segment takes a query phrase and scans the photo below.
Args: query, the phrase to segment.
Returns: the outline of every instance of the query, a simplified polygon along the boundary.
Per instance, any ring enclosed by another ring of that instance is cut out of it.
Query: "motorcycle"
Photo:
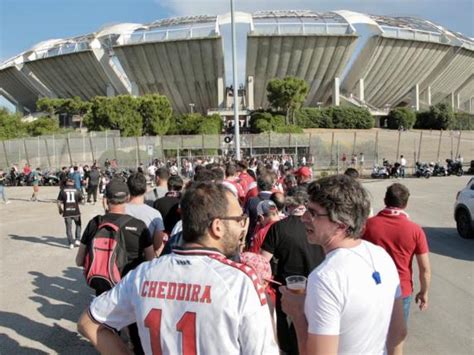
[[[384,166],[379,166],[375,165],[373,169],[371,175],[371,177],[375,179],[380,178],[385,179],[390,177],[389,173],[386,167]]]
[[[42,185],[47,186],[55,186],[59,185],[60,178],[56,175],[56,172],[52,171],[45,170],[42,174]]]
[[[446,176],[447,174],[445,167],[442,165],[441,165],[438,163],[435,164],[431,163],[433,166],[433,176]]]
[[[424,163],[416,162],[415,167],[415,176],[419,178],[422,177],[426,178],[427,179],[431,177],[433,172],[432,173],[432,169],[429,165],[429,164]]]
[[[400,168],[401,164],[397,162],[392,165],[388,165],[390,166],[389,172],[389,176],[394,178],[398,178],[401,174]]]
[[[447,167],[447,173],[448,177],[450,175],[462,176],[464,173],[461,162],[457,161],[453,161],[452,159],[446,159]]]

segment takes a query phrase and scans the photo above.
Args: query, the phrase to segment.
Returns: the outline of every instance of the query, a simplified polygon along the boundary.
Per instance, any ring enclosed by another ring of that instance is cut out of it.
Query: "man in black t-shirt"
[[[74,188],[74,183],[72,179],[67,179],[64,188],[60,190],[57,200],[57,204],[59,212],[64,218],[66,229],[66,233],[70,249],[74,249],[74,245],[78,246],[80,245],[81,229],[81,213],[79,208],[79,204],[82,200],[82,194]],[[74,220],[76,230],[75,231],[75,239],[72,234],[72,224]]]
[[[91,201],[91,197],[93,197],[94,205],[97,201],[97,192],[100,180],[100,173],[98,169],[94,164],[88,174],[87,181],[87,202],[90,203]]]
[[[116,222],[125,214],[125,206],[129,199],[129,190],[127,185],[122,179],[114,178],[107,185],[105,195],[107,199],[108,211],[104,216],[96,216],[89,222],[83,234],[78,252],[76,258],[76,262],[77,266],[83,266],[85,259],[88,245],[90,244],[98,228],[99,224],[106,222]],[[120,226],[125,240],[125,248],[127,256],[127,263],[122,272],[122,278],[141,263],[146,260],[148,261],[153,259],[155,255],[153,245],[153,241],[146,224],[142,221],[131,216],[124,224]],[[128,327],[132,344],[136,354],[143,354],[136,324],[134,323]],[[108,290],[96,290],[96,295],[99,295]]]
[[[306,211],[305,205],[308,200],[308,196],[306,189],[298,188],[292,196],[287,197],[286,202],[286,206],[290,215],[286,218],[273,224],[270,228],[262,245],[261,249],[261,253],[269,262],[273,257],[277,264],[274,271],[274,279],[282,284],[286,284],[286,277],[294,275],[301,275],[307,277],[314,268],[315,268],[324,260],[325,256],[321,246],[310,244],[307,240],[306,229],[301,221],[301,217]],[[281,294],[276,287],[276,297],[277,333],[280,349],[287,354],[298,354],[298,345],[295,331],[293,325],[289,325],[286,314],[282,311],[281,304]]]
[[[165,229],[165,231],[169,236],[174,226],[180,219],[178,212],[179,203],[181,198],[181,191],[183,187],[183,180],[178,176],[171,176],[168,180],[168,191],[164,197],[158,199],[154,202],[153,207],[159,211],[162,215]]]

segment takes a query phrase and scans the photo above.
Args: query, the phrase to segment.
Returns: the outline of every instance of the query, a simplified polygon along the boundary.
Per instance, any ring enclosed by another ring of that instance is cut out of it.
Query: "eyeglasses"
[[[221,216],[215,217],[211,220],[210,225],[214,219],[229,220],[235,221],[239,223],[241,227],[245,227],[247,223],[248,218],[249,218],[247,214],[246,215],[245,213],[240,216]]]
[[[315,210],[307,206],[306,205],[306,210],[310,215],[312,219],[318,218],[321,217],[329,216],[329,214],[327,213],[319,213]]]

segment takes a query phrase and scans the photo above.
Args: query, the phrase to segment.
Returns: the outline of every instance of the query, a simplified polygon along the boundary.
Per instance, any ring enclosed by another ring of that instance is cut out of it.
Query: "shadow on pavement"
[[[0,349],[5,352],[5,354],[9,353],[13,353],[25,355],[33,354],[37,355],[38,354],[46,354],[48,353],[37,349],[21,346],[20,345],[16,340],[12,339],[6,335],[4,334],[0,334]],[[0,324],[2,323],[0,320]]]
[[[456,228],[447,228],[423,227],[429,243],[430,252],[435,254],[442,255],[457,259],[469,261],[474,261],[474,239],[463,239],[458,234]]]
[[[22,236],[13,234],[9,234],[9,237],[11,237],[11,239],[16,240],[35,243],[40,243],[45,244],[56,247],[69,249],[68,248],[68,244],[66,236],[62,237],[46,236]]]

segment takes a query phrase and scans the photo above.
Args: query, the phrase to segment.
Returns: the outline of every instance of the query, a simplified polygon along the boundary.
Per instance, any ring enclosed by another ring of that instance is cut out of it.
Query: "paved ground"
[[[81,311],[91,299],[91,293],[85,285],[80,269],[74,266],[75,250],[67,249],[62,218],[57,213],[57,208],[51,201],[57,194],[57,188],[43,188],[41,194],[42,202],[28,202],[30,188],[8,188],[7,193],[13,202],[8,205],[0,205],[0,272],[2,283],[0,298],[0,354],[86,354],[94,352],[85,340],[76,334],[75,324]],[[422,224],[428,234],[433,272],[430,309],[422,314],[413,305],[409,327],[409,337],[406,348],[406,354],[472,354],[474,347],[474,240],[463,240],[457,235],[452,215],[453,202],[457,191],[466,184],[469,177],[445,177],[426,180],[410,179],[403,180],[411,191],[412,195],[408,211],[414,220]],[[365,185],[371,193],[375,212],[380,209],[385,188],[392,181],[366,181]],[[84,222],[100,211],[100,206],[82,206]]]

